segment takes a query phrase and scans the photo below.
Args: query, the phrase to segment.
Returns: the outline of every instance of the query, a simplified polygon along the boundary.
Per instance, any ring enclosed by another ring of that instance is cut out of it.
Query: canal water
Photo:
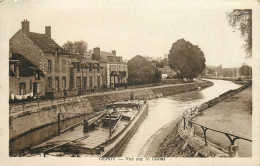
[[[210,87],[203,89],[199,91],[195,91],[187,92],[163,98],[154,99],[148,101],[149,105],[149,110],[148,115],[146,118],[126,145],[123,151],[122,156],[137,157],[140,151],[143,146],[155,132],[161,128],[165,125],[178,118],[181,117],[182,113],[187,109],[201,104],[216,97],[225,92],[232,89],[237,89],[242,85],[238,85],[230,81],[218,80],[208,80],[214,83],[214,85]]]

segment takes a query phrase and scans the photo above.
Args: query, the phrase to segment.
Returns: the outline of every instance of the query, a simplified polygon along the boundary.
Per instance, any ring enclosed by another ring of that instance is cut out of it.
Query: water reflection
[[[239,88],[241,86],[229,81],[217,80],[210,80],[215,84],[208,88],[204,89],[200,91],[193,91],[171,96],[164,98],[154,99],[149,101],[149,111],[148,115],[136,132],[130,140],[125,147],[121,156],[136,157],[143,146],[154,133],[158,130],[165,125],[178,118],[181,117],[183,111],[191,107],[196,106],[214,98],[227,91],[233,89]]]

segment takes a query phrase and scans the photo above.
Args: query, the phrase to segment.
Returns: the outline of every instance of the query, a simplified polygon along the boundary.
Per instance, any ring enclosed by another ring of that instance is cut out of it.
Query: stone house
[[[69,67],[70,63],[68,58],[69,54],[61,47],[51,38],[51,27],[46,25],[45,30],[45,34],[41,34],[32,32],[30,32],[30,25],[29,21],[25,20],[21,22],[23,27],[10,39],[10,49],[12,52],[21,54],[27,58],[30,62],[38,67],[44,73],[45,77],[45,93],[46,97],[62,97],[65,90],[69,90],[69,75],[70,69]]]
[[[122,61],[122,57],[116,55],[116,51],[114,50],[111,52],[100,51],[100,49],[101,48],[97,47],[93,49],[92,59],[95,60],[99,61],[101,66],[104,68],[102,74],[103,72],[103,86],[105,86],[109,88],[119,86],[126,85],[128,81],[128,71],[127,64]]]
[[[11,54],[11,56],[9,59],[9,87],[10,99],[13,100],[21,100],[29,98],[29,97],[34,98],[34,97],[38,98],[45,95],[45,86],[44,75],[42,71],[35,65],[33,64],[21,54]]]
[[[102,86],[102,73],[103,67],[101,67],[99,62],[94,60],[87,59],[87,58],[79,54],[72,54],[72,52],[69,56],[70,62],[71,63],[70,68],[70,90],[77,90],[79,95],[80,94],[85,94],[91,92],[92,92],[96,89],[100,89]]]

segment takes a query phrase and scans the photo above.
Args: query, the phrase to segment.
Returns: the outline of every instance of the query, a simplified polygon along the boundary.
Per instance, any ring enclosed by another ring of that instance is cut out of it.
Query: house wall
[[[85,90],[96,89],[94,88],[98,86],[98,78],[96,77],[100,76],[100,87],[98,88],[101,88],[103,80],[102,70],[98,71],[97,70],[96,68],[93,68],[92,71],[89,71],[88,67],[86,70],[84,67],[83,72],[81,67],[79,72],[78,70],[77,72],[77,68],[73,68],[72,71],[73,83],[72,88],[75,90],[80,90],[77,88],[76,81],[77,77],[80,77],[81,79],[81,88],[84,84],[83,85],[84,81],[82,78],[86,77],[87,79],[87,89]],[[90,76],[92,76],[92,87],[90,87]]]
[[[63,95],[63,89],[69,90],[69,67],[70,63],[67,55],[59,55],[56,59],[56,56],[52,54],[46,54],[28,37],[20,30],[10,39],[10,49],[11,49],[13,53],[20,53],[32,63],[36,65],[39,69],[43,71],[46,76],[45,77],[45,82],[44,87],[41,88],[47,91],[53,91],[56,93],[55,97],[62,97]],[[59,77],[59,88],[56,92],[55,90],[55,77]],[[62,72],[62,60],[66,60],[66,71]],[[52,70],[48,72],[48,59],[52,61]],[[66,87],[64,88],[62,86],[62,77],[66,77]],[[51,88],[49,88],[48,83],[48,77],[52,77],[52,84]],[[55,70],[55,63],[59,64],[58,70]]]
[[[106,73],[107,77],[107,85],[109,88],[111,83],[113,85],[111,87],[115,86],[114,85],[114,83],[120,83],[120,82],[125,83],[127,83],[128,75],[128,68],[126,64],[114,64],[108,63],[106,69],[107,69]],[[110,80],[110,73],[114,71],[117,72],[121,71],[125,71],[126,72],[126,76],[124,77],[120,77],[121,81],[119,82],[119,78],[119,76],[112,76]],[[111,82],[110,81],[111,79]]]
[[[46,90],[49,91],[53,91],[57,93],[59,92],[63,92],[65,90],[69,90],[69,85],[70,79],[69,81],[70,75],[70,63],[67,55],[58,55],[56,58],[55,55],[49,54],[45,54],[46,59],[41,63],[47,64],[45,65],[48,66],[48,60],[51,60],[51,69],[50,71],[46,70],[46,78],[45,76],[46,82]],[[55,87],[55,78],[58,77],[59,77],[59,88],[56,92]],[[51,89],[48,85],[48,77],[51,77],[52,79],[52,86]],[[62,78],[65,77],[66,77],[66,87],[62,87]],[[64,72],[63,70],[62,61],[65,60],[66,64],[66,68]],[[56,65],[58,66],[56,69]]]
[[[45,82],[43,77],[40,77],[40,80],[36,80],[35,77],[35,76],[22,77],[20,78],[9,76],[9,92],[10,94],[19,95],[19,90],[20,92],[19,85],[19,84],[24,82],[26,86],[26,94],[33,92],[33,83],[37,83],[37,86],[39,86],[38,91],[39,89],[38,97],[43,96],[44,96],[45,92]]]

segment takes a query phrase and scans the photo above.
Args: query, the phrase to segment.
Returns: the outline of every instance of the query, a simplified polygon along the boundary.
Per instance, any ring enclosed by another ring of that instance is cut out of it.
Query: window
[[[80,63],[78,61],[76,64],[77,72],[81,71],[80,70]]]
[[[92,71],[92,63],[89,63],[89,71]]]
[[[62,60],[62,72],[66,72],[66,60]]]
[[[81,86],[81,77],[77,77],[76,80],[76,85],[79,90]]]
[[[19,94],[21,95],[25,95],[26,93],[26,84],[23,82],[22,81],[19,85]]]
[[[35,80],[40,80],[40,75],[38,70],[35,75]]]
[[[47,82],[48,88],[52,88],[52,77],[48,77],[48,84]]]
[[[32,80],[30,80],[30,91],[32,91]]]
[[[66,88],[66,77],[62,77],[62,87],[64,91]]]
[[[89,76],[89,86],[92,87],[93,86],[92,83],[92,76]]]
[[[52,64],[51,60],[48,60],[48,71],[51,71],[52,69]]]
[[[59,91],[59,77],[55,77],[55,91]]]
[[[55,59],[55,72],[59,72],[59,59],[57,59],[59,58]]]
[[[97,76],[97,82],[99,88],[100,86],[100,76]]]

